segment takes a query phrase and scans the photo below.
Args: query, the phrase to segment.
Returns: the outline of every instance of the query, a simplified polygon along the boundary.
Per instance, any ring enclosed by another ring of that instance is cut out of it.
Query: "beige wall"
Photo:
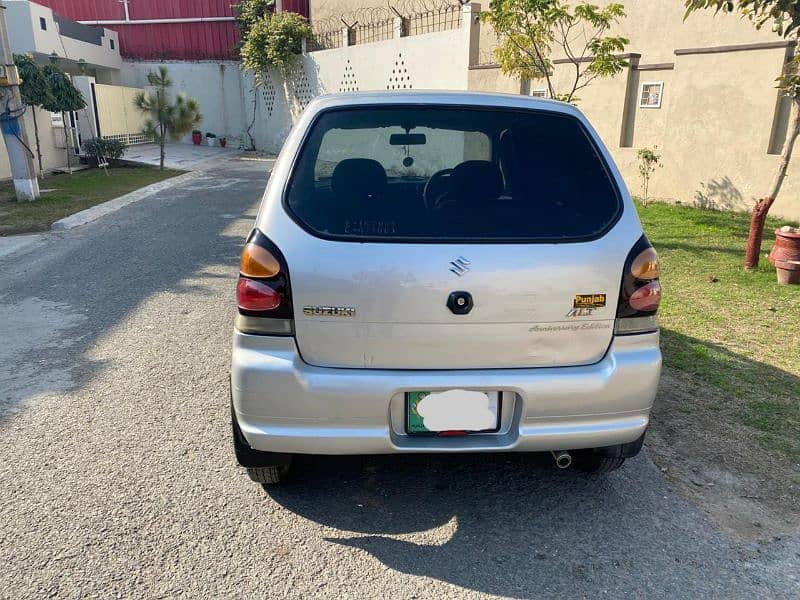
[[[473,90],[495,91],[503,93],[520,93],[521,89],[521,83],[518,79],[505,75],[498,68],[472,68],[469,70],[468,83],[468,89]]]
[[[761,50],[754,51],[677,57],[671,102],[666,117],[669,132],[663,137],[664,169],[656,192],[671,198],[728,208],[749,208],[759,196],[765,194],[780,157],[767,153],[777,97],[774,87],[775,75],[779,73],[783,57],[783,50]],[[794,170],[787,181],[783,196],[775,205],[775,212],[800,220],[800,199],[797,195],[800,178]]]
[[[758,32],[748,21],[733,15],[714,15],[713,11],[698,11],[684,21],[684,5],[680,0],[623,0],[627,16],[613,31],[613,35],[622,35],[630,40],[629,51],[642,54],[642,63],[673,62],[675,48],[690,48],[772,41],[779,38],[766,27]],[[490,25],[481,28],[480,56],[482,62],[493,62],[493,49],[496,43],[496,38]],[[487,0],[481,4],[485,10],[492,4]],[[609,0],[599,0],[597,4],[608,4]],[[345,0],[346,4],[358,0]]]
[[[144,114],[136,108],[134,101],[135,95],[143,90],[139,88],[96,84],[95,90],[101,135],[105,137],[142,133],[146,118]]]
[[[43,157],[43,166],[45,171],[66,166],[66,157],[65,150],[56,146],[63,146],[63,128],[55,127],[51,124],[51,117],[49,112],[35,108],[38,126],[40,145]],[[0,141],[0,181],[11,179],[11,172],[5,144]],[[24,118],[31,150],[36,153],[35,132],[33,122],[33,109],[28,108]],[[38,159],[34,157],[34,165],[38,172]],[[57,136],[61,141],[56,141]]]

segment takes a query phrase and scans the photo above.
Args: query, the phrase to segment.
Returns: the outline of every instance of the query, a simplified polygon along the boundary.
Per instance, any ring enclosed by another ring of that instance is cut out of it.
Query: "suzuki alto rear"
[[[594,471],[612,471],[641,449],[659,379],[661,362],[656,314],[661,295],[658,258],[643,233],[634,204],[607,150],[584,116],[572,105],[525,97],[493,94],[416,92],[343,94],[317,98],[307,107],[281,151],[241,258],[231,376],[233,440],[237,459],[254,481],[273,485],[287,476],[293,454],[552,452],[558,466]]]

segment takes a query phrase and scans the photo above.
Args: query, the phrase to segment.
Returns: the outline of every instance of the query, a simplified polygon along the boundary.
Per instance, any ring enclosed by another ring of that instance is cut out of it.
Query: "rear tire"
[[[621,467],[624,463],[626,459],[623,457],[607,457],[592,453],[580,455],[574,457],[574,465],[576,469],[588,473],[596,473],[600,474],[609,473]]]
[[[624,463],[627,458],[635,457],[641,451],[645,437],[645,432],[640,437],[631,442],[618,445],[573,451],[573,464],[576,469],[588,473],[606,474],[619,469]]]
[[[290,470],[290,464],[262,467],[257,467],[247,468],[247,472],[250,479],[265,486],[276,485],[285,482],[288,477]]]
[[[282,483],[286,480],[289,474],[292,458],[290,454],[259,451],[251,448],[244,436],[238,424],[232,401],[231,402],[231,414],[232,436],[235,455],[238,463],[246,469],[250,479],[265,486],[270,486]]]

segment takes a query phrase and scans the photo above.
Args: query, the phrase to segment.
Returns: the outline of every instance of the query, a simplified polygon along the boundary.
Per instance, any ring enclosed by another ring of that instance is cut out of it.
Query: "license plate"
[[[457,389],[438,391],[416,391],[406,393],[407,429],[408,434],[435,434],[443,432],[483,433],[499,431],[500,423],[500,393]]]

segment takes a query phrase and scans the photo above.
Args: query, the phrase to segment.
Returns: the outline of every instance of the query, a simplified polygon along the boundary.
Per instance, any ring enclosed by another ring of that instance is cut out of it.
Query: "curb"
[[[144,187],[124,195],[73,214],[55,222],[51,226],[51,231],[63,231],[72,229],[96,220],[103,216],[114,212],[128,205],[146,198],[162,191],[194,179],[202,175],[203,171],[199,170],[187,173],[159,182]]]

